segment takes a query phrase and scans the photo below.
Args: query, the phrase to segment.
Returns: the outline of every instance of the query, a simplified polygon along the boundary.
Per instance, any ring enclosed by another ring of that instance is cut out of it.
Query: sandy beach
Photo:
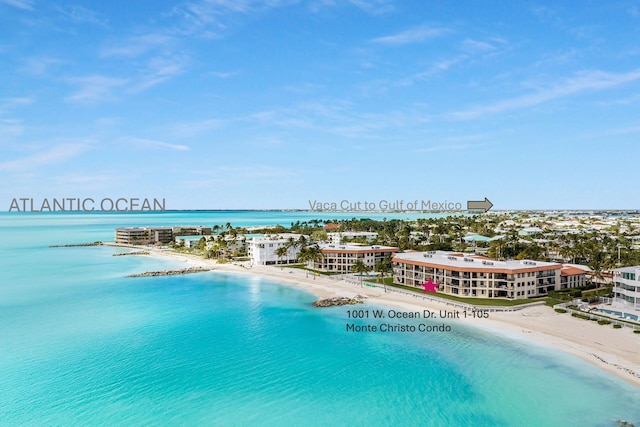
[[[531,341],[574,355],[640,388],[640,334],[634,334],[629,328],[614,329],[609,325],[599,325],[595,322],[575,318],[567,314],[556,313],[552,308],[545,306],[534,306],[511,312],[491,312],[488,318],[465,318],[451,320],[474,325],[481,328]],[[362,295],[367,297],[367,302],[399,308],[407,311],[438,310],[452,309],[445,305],[396,292],[385,292],[383,288],[361,286],[356,282],[308,274],[303,270],[278,266],[251,266],[247,263],[235,263],[219,264],[213,260],[207,260],[196,256],[157,249],[148,249],[151,256],[162,256],[182,262],[187,266],[208,268],[221,272],[255,275],[300,288],[312,293],[320,298],[339,296],[350,297]],[[107,244],[113,246],[125,246],[114,244]]]

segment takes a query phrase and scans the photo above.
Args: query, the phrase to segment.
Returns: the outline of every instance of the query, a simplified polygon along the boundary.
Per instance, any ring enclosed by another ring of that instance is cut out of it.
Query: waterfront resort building
[[[438,292],[461,297],[523,299],[546,296],[549,291],[560,289],[560,283],[562,264],[556,263],[526,260],[496,261],[483,256],[441,251],[409,252],[397,254],[393,257],[394,275],[394,282],[399,284],[418,287],[430,279],[438,285]]]
[[[200,244],[200,242],[204,236],[194,236],[189,235],[185,236],[176,236],[175,239],[175,243],[178,245],[182,245],[186,248],[197,248]]]
[[[634,266],[628,267],[614,269],[613,286],[614,301],[620,303],[626,307],[636,310],[640,310],[640,266]]]
[[[123,227],[115,229],[115,243],[144,245],[151,244],[167,244],[174,241],[174,236],[191,235],[202,235],[211,234],[211,227],[198,226],[196,227]]]
[[[341,225],[336,223],[328,223],[323,226],[323,230],[326,232],[336,232],[339,228],[340,230]]]
[[[280,234],[270,234],[260,237],[255,237],[248,242],[247,246],[247,250],[250,257],[252,265],[265,265],[288,264],[297,262],[297,257],[300,251],[301,246],[294,243],[300,240],[301,234],[285,233]],[[280,247],[288,247],[287,251],[285,255],[278,256],[276,252]],[[310,236],[304,236],[304,239],[308,242]]]
[[[172,227],[172,231],[174,236],[195,236],[212,235],[212,228],[207,226],[187,226],[185,227],[181,226],[176,227]]]
[[[156,243],[166,244],[173,241],[173,234],[172,227],[122,227],[115,230],[115,239],[116,243],[137,245],[157,244]]]
[[[361,231],[363,232],[351,231],[346,231],[342,232],[333,232],[327,233],[328,238],[330,242],[337,245],[351,241],[359,241],[371,243],[378,237],[378,233],[374,232],[369,232]]]
[[[397,247],[381,246],[369,246],[350,244],[341,245],[329,244],[324,244],[319,246],[323,256],[319,260],[310,262],[309,266],[314,269],[322,271],[338,273],[352,273],[351,267],[358,261],[362,261],[370,270],[374,270],[376,266],[386,258],[391,256],[399,250]]]
[[[591,270],[586,266],[580,267],[575,265],[571,265],[563,264],[560,275],[560,289],[568,289],[587,286],[587,275]]]

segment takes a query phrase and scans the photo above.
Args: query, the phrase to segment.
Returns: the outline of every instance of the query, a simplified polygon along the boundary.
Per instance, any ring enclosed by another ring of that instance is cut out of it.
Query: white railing
[[[453,307],[467,311],[480,310],[485,310],[491,312],[511,312],[520,310],[527,307],[537,306],[545,304],[544,301],[540,301],[512,306],[497,306],[475,305],[451,300],[404,290],[391,286],[385,286],[380,284],[364,281],[362,281],[363,286],[385,289],[385,292],[389,292],[402,294],[410,296],[414,298],[445,305],[451,307]],[[349,283],[360,284],[360,282],[348,280]]]
[[[617,318],[608,316],[606,314],[594,313],[595,307],[589,311],[578,310],[567,307],[573,303],[571,302],[565,303],[557,304],[552,307],[555,309],[562,309],[566,310],[570,314],[577,314],[583,316],[588,316],[590,321],[596,321],[600,320],[610,322],[611,325],[619,325],[622,327],[626,327],[631,328],[635,331],[636,330],[640,330],[640,323],[636,322],[632,320],[621,320]]]

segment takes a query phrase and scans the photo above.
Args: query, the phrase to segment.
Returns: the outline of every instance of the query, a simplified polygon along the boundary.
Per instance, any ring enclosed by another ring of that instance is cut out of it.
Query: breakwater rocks
[[[359,304],[363,303],[366,297],[361,295],[357,295],[353,298],[343,297],[335,297],[317,300],[312,304],[316,307],[328,307],[335,306],[350,305]]]
[[[148,255],[151,253],[147,251],[135,251],[133,252],[115,253],[111,256],[121,256],[140,255]]]
[[[93,242],[91,243],[84,243],[74,244],[54,245],[50,245],[49,248],[53,248],[70,247],[81,247],[94,246],[98,246],[102,245],[102,242]]]
[[[154,271],[135,274],[129,275],[126,277],[148,277],[165,276],[180,275],[197,273],[209,271],[213,270],[209,268],[195,267],[188,268],[177,270],[172,270]]]

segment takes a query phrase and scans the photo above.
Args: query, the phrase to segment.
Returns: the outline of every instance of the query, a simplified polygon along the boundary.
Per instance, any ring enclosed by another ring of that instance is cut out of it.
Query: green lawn
[[[281,269],[288,268],[293,268],[297,269],[306,270],[310,272],[319,274],[327,276],[338,274],[339,273],[321,271],[308,268],[303,264],[290,264],[288,265],[278,265]]]
[[[526,304],[534,302],[545,301],[547,298],[541,298],[521,300],[492,299],[488,298],[466,298],[458,297],[441,293],[429,294],[429,296],[446,299],[477,306],[514,306]],[[410,286],[402,285],[389,282],[390,279],[385,279],[385,283],[386,285],[422,294],[425,292],[422,289]]]
[[[549,297],[547,297],[546,300],[546,305],[552,307],[557,304],[560,304],[565,302],[567,302],[562,300]]]

